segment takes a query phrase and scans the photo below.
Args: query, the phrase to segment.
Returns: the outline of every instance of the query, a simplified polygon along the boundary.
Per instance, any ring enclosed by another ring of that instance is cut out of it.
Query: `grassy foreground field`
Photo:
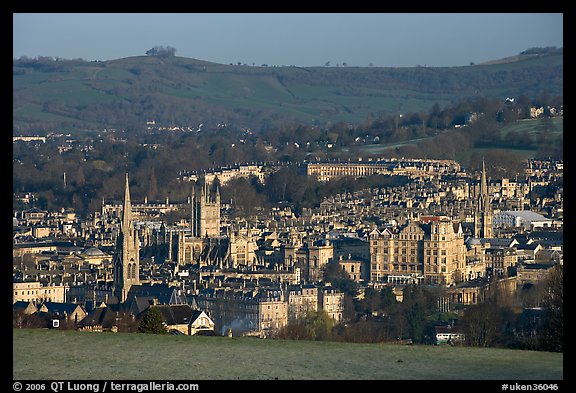
[[[519,380],[563,380],[563,353],[554,353],[486,348],[475,348],[440,346],[404,346],[388,344],[364,344],[277,340],[262,340],[254,338],[198,337],[160,335],[97,333],[33,329],[13,329],[13,376],[14,380],[39,379],[79,379],[214,380],[301,379],[412,380],[494,380],[498,379]]]

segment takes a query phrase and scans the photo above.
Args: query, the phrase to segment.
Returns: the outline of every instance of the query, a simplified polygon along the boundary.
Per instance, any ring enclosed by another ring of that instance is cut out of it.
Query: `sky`
[[[397,67],[412,67],[418,65],[433,67],[470,65],[515,55],[529,48],[550,46],[563,47],[563,13],[555,13],[177,13],[13,13],[13,58],[47,56],[69,59],[79,58],[104,61],[133,56],[142,56],[153,46],[170,46],[176,49],[176,55],[224,64],[273,65],[293,65],[302,67],[331,65]]]

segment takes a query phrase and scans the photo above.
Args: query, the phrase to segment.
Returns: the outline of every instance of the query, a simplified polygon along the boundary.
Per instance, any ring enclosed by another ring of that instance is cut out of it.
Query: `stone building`
[[[39,305],[46,301],[51,302],[57,302],[62,303],[66,302],[66,295],[68,291],[68,287],[64,285],[49,285],[43,284],[38,281],[33,282],[13,282],[13,303],[20,301],[25,302],[30,302],[35,305]]]
[[[288,321],[290,322],[305,316],[307,312],[314,312],[318,310],[318,288],[313,285],[301,285],[289,287],[287,292],[288,306]]]
[[[213,194],[210,190],[210,186],[206,180],[200,187],[196,182],[192,187],[191,208],[191,226],[192,236],[198,238],[220,236],[220,194],[218,186]]]
[[[436,217],[427,223],[410,221],[405,225],[394,229],[386,227],[383,231],[374,230],[370,235],[371,258],[370,267],[370,282],[375,283],[392,282],[401,284],[424,281],[426,283],[448,285],[465,279],[466,255],[466,249],[460,225],[454,225],[447,217]]]
[[[272,335],[288,323],[288,305],[281,290],[272,290],[266,289],[238,290],[222,287],[224,288],[212,288],[201,291],[196,300],[199,308],[205,311],[215,324],[215,332],[225,336],[230,330],[233,336],[246,335],[252,335],[264,338]]]
[[[291,269],[295,267],[300,268],[303,280],[310,282],[322,281],[323,268],[327,263],[333,260],[333,247],[330,241],[325,239],[314,241],[310,239],[305,241],[301,245],[287,244],[281,246],[284,258],[283,266],[287,269]]]

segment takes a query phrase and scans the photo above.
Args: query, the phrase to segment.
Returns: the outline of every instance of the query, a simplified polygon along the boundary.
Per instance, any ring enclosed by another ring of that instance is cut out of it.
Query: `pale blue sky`
[[[435,66],[460,66],[492,60],[514,55],[528,48],[550,46],[563,47],[563,13],[372,13],[228,13],[217,14],[197,13],[14,13],[13,18],[13,57],[53,56],[68,59],[107,60],[144,55],[147,50],[156,45],[171,46],[177,49],[176,55],[226,64],[233,63],[309,66],[320,66],[330,61],[332,65],[346,63],[350,66],[373,66],[399,67],[420,65]]]

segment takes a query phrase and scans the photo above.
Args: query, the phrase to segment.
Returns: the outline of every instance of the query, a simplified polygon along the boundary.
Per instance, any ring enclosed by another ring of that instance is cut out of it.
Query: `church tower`
[[[194,184],[192,188],[191,207],[191,226],[192,236],[197,238],[204,237],[216,237],[220,235],[220,195],[219,188],[216,189],[215,196],[213,199],[208,182],[204,177],[204,184],[201,186]]]
[[[139,241],[133,223],[129,187],[128,174],[126,174],[125,196],[124,198],[123,215],[119,234],[116,241],[116,245],[114,257],[114,293],[118,298],[121,304],[125,302],[129,291],[132,285],[139,285]]]
[[[479,238],[492,238],[493,234],[492,227],[492,222],[493,216],[492,207],[489,198],[488,186],[484,161],[482,163],[482,171],[480,187],[477,198],[474,219],[474,237]]]

